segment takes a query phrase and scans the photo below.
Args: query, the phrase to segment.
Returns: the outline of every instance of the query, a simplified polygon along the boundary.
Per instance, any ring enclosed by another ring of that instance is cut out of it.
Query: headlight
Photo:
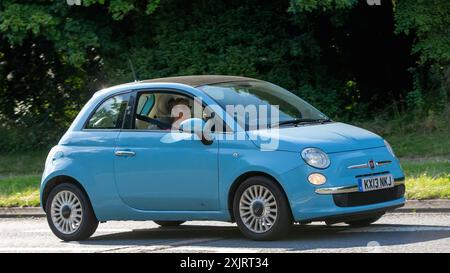
[[[329,158],[327,154],[321,150],[316,148],[306,148],[302,151],[301,155],[304,161],[309,165],[316,168],[323,169],[327,168],[330,164],[330,162]]]
[[[394,152],[390,144],[385,140],[384,139],[384,143],[386,147],[393,157],[396,157]]]

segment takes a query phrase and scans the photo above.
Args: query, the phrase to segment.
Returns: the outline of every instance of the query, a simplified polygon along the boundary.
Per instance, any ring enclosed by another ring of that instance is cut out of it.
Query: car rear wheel
[[[233,214],[239,228],[244,235],[249,238],[255,240],[272,240],[280,238],[287,235],[292,225],[291,212],[287,201],[281,189],[269,178],[259,176],[257,177],[252,177],[244,181],[238,188],[235,194],[233,204]]]
[[[153,221],[160,226],[165,227],[173,227],[178,226],[184,223],[186,221]]]
[[[75,185],[68,183],[64,183],[56,186],[50,193],[46,203],[46,209],[47,221],[53,233],[59,238],[65,241],[76,241],[88,239],[96,230],[99,223],[94,213],[87,196]]]
[[[368,226],[379,220],[383,215],[384,214],[376,216],[375,216],[368,218],[351,221],[344,222],[347,224],[351,226],[352,227],[363,227]]]

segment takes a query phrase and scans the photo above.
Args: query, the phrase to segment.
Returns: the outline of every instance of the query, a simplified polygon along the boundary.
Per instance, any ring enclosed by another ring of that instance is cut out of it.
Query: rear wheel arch
[[[289,199],[284,189],[278,180],[276,179],[271,175],[267,173],[259,171],[251,171],[240,175],[232,184],[229,190],[227,200],[227,204],[231,219],[232,223],[233,222],[235,221],[233,211],[233,200],[237,190],[240,185],[249,178],[251,177],[255,177],[260,176],[265,177],[273,181],[273,182],[281,191],[284,195],[284,196],[289,205],[290,204]],[[291,219],[294,219],[293,216],[291,207],[289,206],[290,215]]]
[[[91,207],[92,207],[92,204],[90,198],[82,184],[77,180],[73,177],[64,175],[60,175],[52,178],[47,182],[44,189],[42,193],[42,202],[41,206],[45,212],[46,208],[46,203],[51,191],[58,185],[63,183],[67,183],[72,184],[76,186],[84,193],[88,200]]]

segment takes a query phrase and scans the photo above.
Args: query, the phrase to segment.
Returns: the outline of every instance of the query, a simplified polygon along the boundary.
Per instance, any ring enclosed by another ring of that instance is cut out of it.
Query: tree
[[[411,69],[414,74],[414,88],[409,95],[410,105],[414,108],[423,104],[424,99],[428,105],[433,105],[444,106],[450,95],[450,1],[444,0],[395,0],[395,11],[396,29],[396,33],[415,34],[416,40],[412,49],[412,54],[417,54],[419,57],[419,64]]]
[[[86,101],[96,91],[103,87],[134,80],[128,62],[132,61],[140,79],[189,74],[227,74],[244,75],[268,80],[292,90],[317,106],[332,117],[351,119],[357,117],[366,118],[397,100],[414,108],[430,108],[447,101],[449,48],[449,4],[447,0],[418,1],[408,0],[382,1],[381,6],[368,6],[367,1],[347,0],[188,0],[83,0],[80,5],[69,5],[64,1],[36,0],[2,0],[0,7],[0,149],[39,147],[46,147],[56,141]],[[45,134],[48,129],[58,133],[50,136]],[[408,75],[407,68],[414,73]]]

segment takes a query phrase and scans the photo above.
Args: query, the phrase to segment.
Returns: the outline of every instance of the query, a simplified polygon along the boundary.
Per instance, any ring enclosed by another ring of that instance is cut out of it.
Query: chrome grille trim
[[[369,164],[367,163],[363,163],[365,164],[360,164],[348,166],[347,168],[350,169],[356,169],[369,168]],[[384,161],[379,161],[374,164],[377,166],[382,166],[387,165],[392,163],[392,161],[390,160],[386,160]]]
[[[367,168],[369,167],[368,164],[357,164],[359,165],[354,165],[346,167],[349,169],[356,169]]]
[[[339,187],[323,188],[319,188],[314,191],[318,194],[324,195],[329,194],[334,194],[347,193],[358,192],[359,190],[357,185],[353,186],[345,186]],[[394,187],[397,186],[405,184],[404,178],[403,180],[400,180],[394,181]]]
[[[376,162],[376,166],[381,166],[390,164],[393,162],[390,160],[385,160],[387,161],[382,161]]]

